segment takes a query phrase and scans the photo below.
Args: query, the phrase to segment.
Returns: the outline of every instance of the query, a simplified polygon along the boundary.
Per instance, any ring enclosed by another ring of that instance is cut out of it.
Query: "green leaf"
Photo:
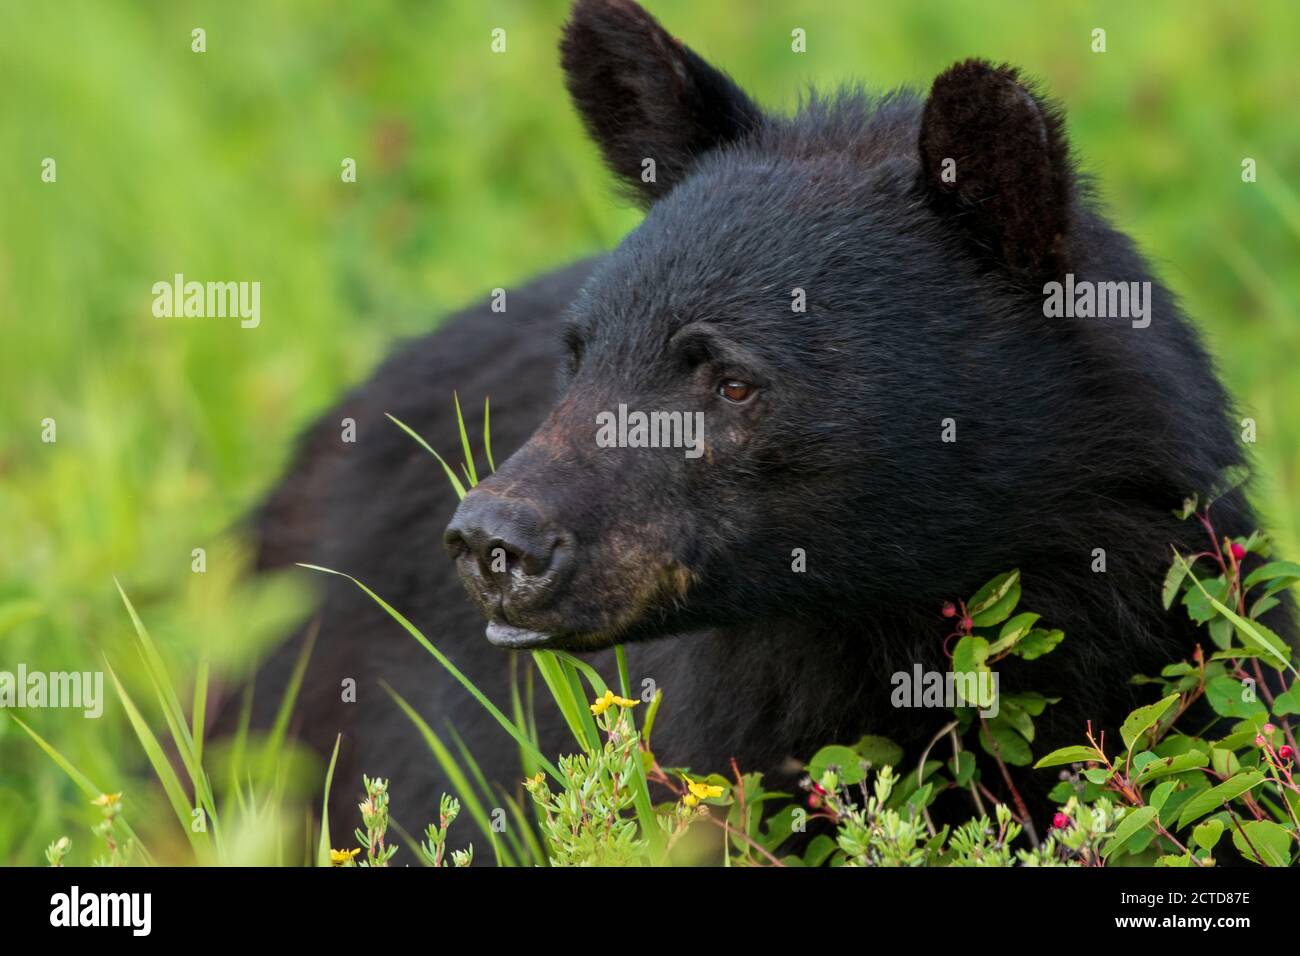
[[[996,717],[991,719],[990,723],[1004,725],[1013,729],[1031,743],[1034,741],[1035,730],[1032,717],[1021,708],[1012,703],[1009,699],[1003,699],[1000,711]]]
[[[990,656],[1000,654],[1013,647],[1032,630],[1034,624],[1041,616],[1032,612],[1024,612],[1011,618],[1002,626],[997,639],[990,648]]]
[[[1016,569],[996,577],[980,588],[967,604],[967,611],[976,627],[985,627],[1000,623],[1006,619],[1014,609],[1020,598],[1020,571]]]
[[[1137,709],[1130,713],[1121,726],[1120,733],[1127,749],[1131,751],[1136,741],[1146,732],[1156,725],[1160,719],[1179,698],[1179,694],[1172,694],[1157,702]]]
[[[1189,569],[1189,575],[1196,587],[1207,599],[1212,607],[1232,622],[1243,642],[1265,652],[1265,659],[1278,669],[1289,668],[1293,674],[1300,675],[1290,663],[1290,649],[1284,641],[1261,623],[1242,618],[1207,591],[1204,585],[1196,579]]]
[[[1208,702],[1215,712],[1225,717],[1244,718],[1267,712],[1265,706],[1255,698],[1247,699],[1245,685],[1235,678],[1227,675],[1221,675],[1207,682],[1205,694]]]
[[[1212,642],[1220,649],[1230,647],[1233,630],[1232,623],[1227,618],[1219,616],[1210,621],[1208,628]]]
[[[1157,786],[1147,801],[1148,805],[1155,808],[1159,812],[1177,785],[1177,781],[1166,781]]]
[[[1290,861],[1293,841],[1289,830],[1271,821],[1251,821],[1241,825],[1240,831],[1234,828],[1232,832],[1234,845],[1245,858],[1272,867],[1286,867]]]
[[[1211,491],[1205,502],[1207,508],[1217,500],[1225,496],[1243,485],[1249,480],[1250,474],[1249,466],[1243,464],[1237,464],[1226,468],[1218,481]]]
[[[1162,587],[1162,603],[1165,610],[1169,610],[1175,600],[1189,568],[1189,564],[1185,561],[1175,560],[1167,572]]]
[[[962,750],[949,760],[948,767],[955,784],[959,787],[966,787],[970,782],[976,769],[976,761],[974,756],[970,751]]]
[[[1287,582],[1282,587],[1288,587],[1300,580],[1300,563],[1285,561],[1269,562],[1257,568],[1245,577],[1243,584],[1246,588],[1250,588],[1259,583],[1284,578]]]
[[[1276,696],[1274,700],[1273,713],[1278,717],[1289,715],[1300,714],[1300,682],[1296,682],[1288,690]]]
[[[1068,746],[1051,752],[1040,759],[1034,765],[1034,769],[1044,768],[1088,761],[1098,762],[1100,758],[1095,748],[1088,746],[1077,746]]]
[[[1134,778],[1134,783],[1139,786],[1165,775],[1179,773],[1208,766],[1209,759],[1206,754],[1198,750],[1192,750],[1175,756],[1159,757],[1143,766]]]
[[[1035,717],[1040,716],[1048,704],[1054,704],[1059,702],[1060,698],[1050,698],[1035,692],[1023,692],[1013,695],[1005,696],[1003,700]]]
[[[986,668],[985,663],[989,653],[989,644],[987,640],[981,637],[969,635],[961,638],[954,649],[952,660],[952,672],[962,674],[971,674]]]
[[[1064,632],[1058,629],[1052,630],[1034,629],[1014,648],[1013,652],[1025,660],[1034,660],[1052,651],[1064,638]]]
[[[1206,624],[1213,618],[1215,613],[1211,601],[1212,597],[1220,597],[1225,594],[1227,586],[1223,577],[1216,577],[1205,587],[1189,587],[1184,594],[1182,601],[1190,618],[1198,624]],[[1188,565],[1186,573],[1195,582],[1195,578]],[[1179,556],[1178,560],[1185,560]]]
[[[991,756],[1000,756],[1003,761],[1012,766],[1028,766],[1032,761],[1032,755],[1029,745],[1021,734],[1007,726],[991,722],[980,735],[981,746]]]
[[[961,638],[954,649],[952,661],[952,672],[959,675],[978,675],[990,671],[985,662],[989,652],[988,640],[977,636],[968,635]],[[960,702],[966,706],[982,706],[979,700],[967,700],[964,691],[964,685],[970,682],[958,680],[953,685]],[[987,686],[982,679],[978,682],[976,697],[982,687]]]
[[[1132,839],[1136,835],[1150,824],[1158,812],[1158,808],[1151,806],[1144,806],[1131,811],[1120,822],[1111,841],[1102,850],[1102,857],[1108,858]]]
[[[1193,831],[1192,838],[1200,847],[1208,851],[1213,849],[1218,842],[1224,830],[1224,823],[1217,819],[1210,819],[1198,824]]]
[[[898,767],[902,761],[904,756],[903,748],[893,741],[883,736],[865,735],[852,748],[863,761],[869,762],[872,766],[877,768],[885,766]]]
[[[866,773],[862,766],[862,759],[856,751],[844,745],[830,745],[820,749],[810,761],[807,768],[810,776],[816,781],[831,767],[836,767],[840,781],[848,785],[856,784],[865,779]]]
[[[1242,795],[1261,783],[1265,778],[1265,774],[1255,771],[1251,771],[1237,775],[1224,782],[1201,793],[1187,802],[1180,815],[1177,826],[1179,830],[1209,812],[1219,809],[1224,804]]]

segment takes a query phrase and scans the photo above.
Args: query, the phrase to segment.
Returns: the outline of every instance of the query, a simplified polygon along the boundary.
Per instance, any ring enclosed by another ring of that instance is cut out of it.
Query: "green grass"
[[[280,760],[281,741],[246,740],[247,754],[205,754],[197,717],[212,705],[196,675],[228,687],[307,607],[307,571],[253,583],[241,577],[248,555],[229,529],[278,477],[294,435],[345,387],[362,379],[396,338],[432,327],[448,308],[616,242],[639,217],[614,201],[611,185],[566,102],[554,50],[564,2],[315,5],[98,1],[45,4],[0,0],[0,82],[10,91],[0,128],[0,668],[101,670],[105,658],[147,727],[192,739],[194,766],[220,766],[208,784],[248,823],[220,833],[230,855],[275,844],[266,834],[304,829],[268,809],[275,793],[292,806],[320,793],[325,768],[319,760]],[[974,54],[1018,63],[1067,104],[1071,137],[1121,225],[1133,234],[1204,330],[1230,388],[1259,425],[1257,500],[1287,556],[1300,555],[1300,321],[1300,202],[1292,63],[1300,10],[1290,1],[1060,5],[926,2],[766,4],[664,0],[650,5],[668,26],[774,108],[792,107],[805,83],[923,84],[951,61]],[[16,715],[94,787],[127,792],[124,816],[158,860],[184,858],[194,834],[180,825],[109,679],[105,717],[94,721],[51,709]],[[74,864],[95,855],[86,829],[100,816],[81,789],[10,717],[0,715],[0,863],[37,863],[51,839],[72,835]],[[262,282],[262,326],[244,331],[232,320],[159,320],[150,315],[151,284],[175,274]],[[115,575],[148,626],[149,651],[118,596]],[[508,29],[508,53],[491,55],[488,36],[497,25]],[[1259,183],[1240,182],[1241,157],[1258,159]],[[1106,27],[1109,52],[1089,52],[1089,31]],[[358,183],[340,183],[341,158],[357,159]],[[793,27],[808,31],[808,54],[789,52]],[[206,28],[208,53],[190,53],[190,30]],[[58,182],[40,182],[43,158],[56,158]],[[191,572],[193,548],[207,549],[207,573]],[[57,443],[40,441],[45,418],[57,421]],[[178,785],[193,787],[191,761],[181,759]],[[260,780],[228,779],[242,765]]]

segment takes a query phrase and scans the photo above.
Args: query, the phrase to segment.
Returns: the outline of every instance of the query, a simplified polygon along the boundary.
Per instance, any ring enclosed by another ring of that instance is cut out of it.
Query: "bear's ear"
[[[561,42],[561,59],[570,95],[591,137],[597,142],[607,163],[637,202],[647,206],[682,180],[698,156],[744,136],[760,124],[762,112],[733,82],[665,31],[657,21],[631,0],[576,0]]]
[[[923,111],[919,141],[921,187],[934,208],[952,219],[984,256],[1014,275],[1032,279],[1068,272],[1067,245],[1074,177],[1060,113],[1027,89],[1013,68],[970,59],[953,66],[936,78]]]

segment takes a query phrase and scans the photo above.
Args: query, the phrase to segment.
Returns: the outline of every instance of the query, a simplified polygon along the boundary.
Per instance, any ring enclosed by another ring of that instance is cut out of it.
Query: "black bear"
[[[1110,225],[1072,164],[1062,116],[1011,69],[971,59],[941,73],[928,93],[811,95],[794,116],[771,115],[629,0],[578,0],[560,46],[570,96],[610,168],[647,215],[614,251],[509,291],[505,313],[471,307],[427,337],[408,343],[305,435],[295,465],[258,514],[261,568],[306,561],[355,575],[403,612],[494,700],[505,703],[512,655],[525,648],[569,648],[609,673],[612,644],[626,643],[634,685],[650,679],[666,696],[653,737],[663,763],[725,773],[731,760],[783,782],[819,746],[877,732],[917,750],[947,714],[891,707],[891,675],[915,666],[944,671],[942,604],[1008,569],[1023,568],[1023,603],[1068,636],[1052,655],[1001,676],[1003,692],[1023,686],[1063,698],[1039,719],[1039,748],[1077,741],[1089,718],[1112,730],[1137,700],[1128,678],[1186,656],[1197,637],[1182,614],[1163,612],[1159,594],[1172,543],[1199,551],[1201,530],[1172,511],[1243,460],[1226,396],[1193,329],[1129,240]],[[387,681],[437,729],[454,726],[491,780],[513,788],[521,775],[516,744],[367,595],[341,579],[326,579],[313,624],[320,632],[300,703],[299,734],[325,752],[344,733],[338,780],[390,775],[396,807],[429,808],[443,782],[412,724],[378,685]],[[445,453],[459,448],[452,393],[473,408],[490,395],[498,468],[461,501],[430,456],[384,416],[390,412]],[[1056,314],[1051,283],[1126,292],[1122,314]],[[1239,490],[1215,505],[1221,534],[1248,533],[1255,521]],[[543,745],[553,752],[567,745],[558,713],[539,705]],[[281,682],[297,651],[291,643],[268,664],[260,688]],[[340,681],[357,680],[357,702],[340,703]],[[340,441],[342,419],[356,420],[356,443]],[[356,801],[350,787],[338,787],[340,813]]]

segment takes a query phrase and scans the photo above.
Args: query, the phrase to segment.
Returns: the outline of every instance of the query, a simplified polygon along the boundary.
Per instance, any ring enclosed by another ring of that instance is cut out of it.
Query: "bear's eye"
[[[746,402],[752,397],[756,390],[751,384],[736,379],[728,379],[720,382],[717,388],[718,395],[730,402],[737,404],[742,404]]]

